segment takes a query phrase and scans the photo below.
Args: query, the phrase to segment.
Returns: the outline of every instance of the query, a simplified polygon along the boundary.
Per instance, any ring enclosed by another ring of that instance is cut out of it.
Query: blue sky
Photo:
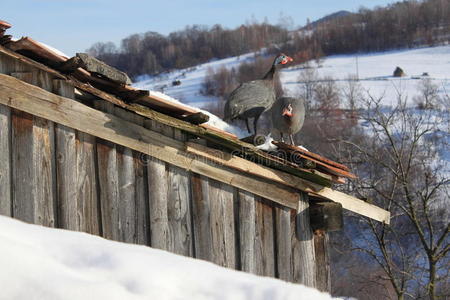
[[[48,44],[70,55],[84,51],[94,43],[99,41],[104,42],[111,41],[118,44],[122,38],[134,33],[141,33],[149,31],[154,31],[165,34],[182,29],[187,25],[198,24],[207,25],[220,24],[228,28],[233,28],[253,19],[261,21],[266,17],[273,24],[279,23],[283,15],[291,17],[295,25],[304,25],[308,17],[312,21],[334,12],[341,10],[357,11],[361,6],[371,8],[397,2],[390,0],[315,0],[311,1],[299,0],[188,0],[184,1],[180,0],[155,1],[135,0],[122,1],[112,0],[2,0],[0,7],[0,18],[14,25],[8,32],[17,38],[27,36]]]

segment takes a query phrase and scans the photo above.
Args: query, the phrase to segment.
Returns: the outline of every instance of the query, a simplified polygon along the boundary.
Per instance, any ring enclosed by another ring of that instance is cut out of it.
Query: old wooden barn
[[[340,207],[382,222],[389,222],[388,212],[331,188],[332,184],[353,176],[346,167],[309,152],[279,144],[279,148],[285,155],[264,152],[230,134],[206,124],[207,117],[194,109],[131,87],[127,76],[83,54],[69,59],[50,48],[29,38],[13,41],[5,32],[11,25],[0,21],[0,214],[37,224],[86,232],[119,241],[147,245],[183,255],[207,260],[223,266],[303,284],[329,291],[329,269],[327,253],[327,230],[340,228]],[[324,216],[334,220],[331,225]]]

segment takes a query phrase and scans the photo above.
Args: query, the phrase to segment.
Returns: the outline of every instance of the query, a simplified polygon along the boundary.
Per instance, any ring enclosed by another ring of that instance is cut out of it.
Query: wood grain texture
[[[102,235],[99,197],[98,188],[98,182],[96,158],[96,138],[93,136],[82,132],[76,131],[76,185],[77,205],[79,212],[77,216],[81,231],[97,235]]]
[[[324,292],[331,292],[331,286],[330,265],[330,261],[328,249],[329,245],[329,237],[327,233],[320,235],[314,235],[314,247],[315,251],[316,271],[316,288]]]
[[[121,241],[120,229],[119,204],[120,198],[117,153],[115,144],[109,141],[97,139],[97,154],[98,174],[100,197],[101,216],[102,224],[102,234],[104,238]],[[97,101],[93,103],[97,109],[111,113],[115,110],[112,104],[102,101]]]
[[[117,158],[118,184],[119,197],[118,200],[118,210],[119,224],[118,222],[119,230],[119,240],[123,242],[134,243],[136,239],[136,188],[135,165],[132,150],[122,146],[116,146],[117,150],[116,152]]]
[[[169,242],[169,238],[170,231],[169,227],[167,202],[168,190],[168,183],[166,166],[165,162],[148,155],[147,160],[148,188],[149,202],[150,237],[151,246],[158,249],[169,250],[170,246]],[[159,124],[153,121],[145,120],[144,126],[155,131],[161,131]]]
[[[171,243],[173,246],[173,252],[179,254],[187,256],[193,256],[193,246],[191,216],[191,208],[190,173],[184,169],[170,164],[167,165],[168,173],[168,217],[170,232]],[[165,130],[170,130],[165,134],[172,137],[178,141],[185,141],[186,137],[180,130],[172,128],[168,126],[164,126]]]
[[[275,214],[275,247],[277,255],[276,254],[277,262],[276,260],[277,278],[287,281],[292,281],[291,263],[292,261],[292,244],[290,232],[291,232],[291,226],[290,219],[291,209],[277,205],[274,206]]]
[[[130,148],[118,146],[117,151],[119,182],[119,192],[120,196],[119,207],[119,216],[122,240],[126,242],[149,245],[149,234],[148,199],[147,194],[148,190],[145,164],[145,160],[143,154],[131,150]],[[143,126],[144,122],[144,118],[118,107],[114,107],[114,114],[124,120]]]
[[[255,202],[256,222],[255,254],[257,265],[257,269],[256,273],[259,275],[275,277],[275,256],[273,212],[273,209],[269,202],[265,199],[258,197]]]
[[[316,286],[316,272],[315,259],[313,235],[310,225],[308,208],[309,206],[307,194],[301,193],[299,196],[299,200],[297,212],[291,210],[291,229],[292,253],[293,281],[307,286],[314,287]]]
[[[79,215],[83,213],[79,209],[77,201],[78,195],[77,185],[76,181],[77,177],[77,159],[76,136],[75,130],[60,124],[55,124],[56,162],[57,190],[57,205],[58,227],[71,230],[81,230]],[[74,89],[62,80],[53,80],[53,92],[59,95],[70,98],[74,98]]]
[[[12,176],[13,198],[13,217],[26,222],[34,223],[35,221],[34,179],[33,164],[32,165],[33,155],[32,149],[33,141],[33,116],[27,113],[12,109]],[[24,145],[28,145],[28,147],[24,147]]]
[[[12,184],[11,175],[11,109],[8,107],[0,104],[0,215],[12,216],[12,199],[11,188]]]
[[[212,261],[219,265],[234,269],[237,265],[235,240],[236,241],[234,225],[234,192],[233,187],[210,179],[209,182],[210,214],[212,251],[213,253]]]
[[[33,161],[34,177],[35,217],[36,224],[53,227],[56,226],[56,185],[55,140],[54,122],[37,116],[33,116]],[[42,88],[49,92],[53,91],[52,76],[45,72],[39,70],[32,72],[33,84]]]
[[[243,271],[255,274],[257,273],[257,266],[258,262],[256,261],[255,252],[256,226],[255,195],[243,190],[238,190],[239,203],[239,238],[240,260],[240,269]]]
[[[190,177],[191,184],[192,202],[192,215],[193,225],[194,241],[195,257],[204,260],[212,261],[213,256],[212,245],[211,218],[210,219],[211,207],[209,193],[209,187],[208,178],[194,173]]]

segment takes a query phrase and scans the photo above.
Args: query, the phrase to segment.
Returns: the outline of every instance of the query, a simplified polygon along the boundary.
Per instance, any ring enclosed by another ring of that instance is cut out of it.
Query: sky
[[[52,46],[71,56],[78,52],[83,52],[96,42],[107,42],[111,41],[118,45],[122,39],[132,34],[153,31],[166,35],[173,31],[182,30],[185,26],[194,24],[209,25],[220,24],[227,28],[233,28],[252,20],[263,21],[266,17],[271,24],[278,24],[283,19],[290,17],[296,26],[305,25],[308,18],[313,21],[331,13],[341,10],[355,12],[361,7],[371,8],[397,2],[392,0],[316,0],[312,1],[300,0],[176,0],[159,1],[131,0],[126,1],[108,0],[1,0],[0,7],[0,19],[8,22],[14,26],[7,32],[17,38],[27,36]]]

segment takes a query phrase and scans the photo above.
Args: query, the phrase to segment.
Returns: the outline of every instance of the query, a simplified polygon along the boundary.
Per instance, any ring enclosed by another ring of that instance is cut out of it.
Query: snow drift
[[[235,300],[264,299],[270,300],[283,299],[332,299],[328,295],[311,288],[270,278],[257,276],[220,267],[208,262],[180,256],[164,251],[136,245],[132,245],[110,241],[87,234],[26,224],[10,218],[0,216],[0,280],[2,284],[1,299],[116,299],[157,299],[161,300],[184,299],[231,299]]]

